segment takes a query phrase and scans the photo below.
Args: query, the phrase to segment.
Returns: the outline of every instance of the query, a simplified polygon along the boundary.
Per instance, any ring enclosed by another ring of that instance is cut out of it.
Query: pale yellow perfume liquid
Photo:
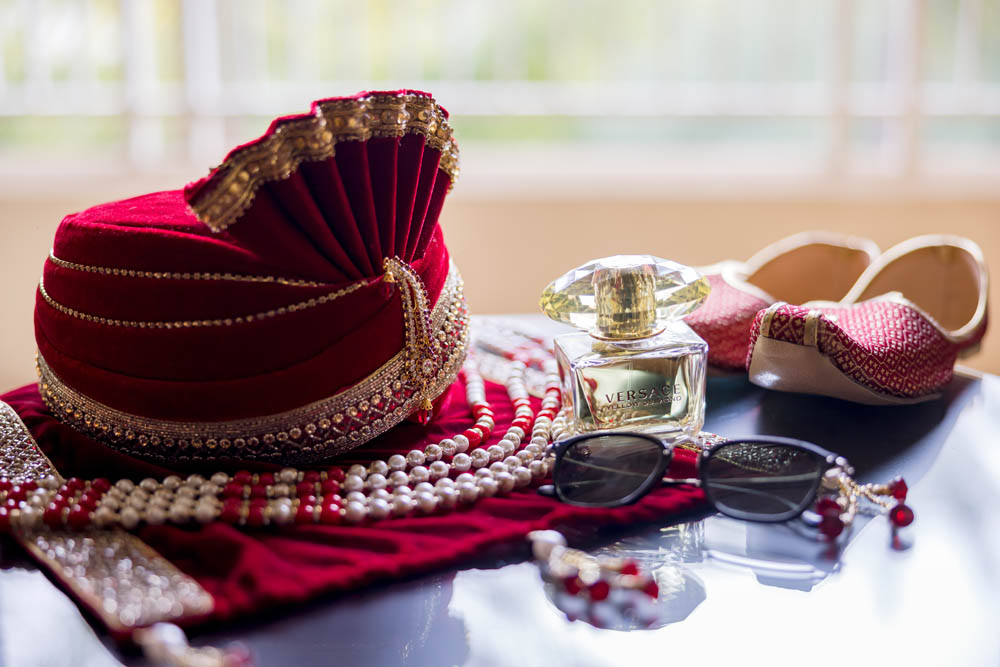
[[[595,339],[587,334],[567,334],[556,339],[556,352],[566,406],[574,417],[576,431],[586,431],[616,429],[655,433],[670,437],[677,435],[697,435],[704,423],[707,344],[683,323],[675,323],[662,334],[637,341],[608,341]]]

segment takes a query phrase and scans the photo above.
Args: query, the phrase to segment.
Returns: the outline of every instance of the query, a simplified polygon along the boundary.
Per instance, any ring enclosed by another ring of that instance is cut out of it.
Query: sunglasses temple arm
[[[665,485],[691,485],[697,487],[701,487],[701,480],[697,478],[664,478],[661,482]]]

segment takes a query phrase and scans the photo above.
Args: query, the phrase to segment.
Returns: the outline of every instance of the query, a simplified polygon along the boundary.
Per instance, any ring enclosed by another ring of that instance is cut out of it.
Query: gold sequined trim
[[[453,264],[443,290],[430,315],[430,331],[440,347],[437,355],[414,361],[415,355],[423,355],[410,344],[409,323],[411,316],[404,302],[408,345],[379,369],[344,392],[297,409],[262,417],[222,422],[188,423],[153,419],[122,412],[91,399],[65,384],[38,354],[37,359],[41,395],[55,416],[70,426],[110,446],[134,456],[166,462],[222,459],[265,460],[289,464],[320,460],[355,447],[390,429],[414,412],[426,397],[440,395],[454,380],[464,360],[468,341],[468,319],[461,277]],[[413,368],[420,368],[422,375],[414,377]]]
[[[366,141],[373,137],[401,137],[408,134],[422,135],[430,147],[441,152],[439,168],[447,173],[453,185],[458,175],[458,147],[444,112],[431,97],[412,94],[375,94],[355,99],[325,101],[316,104],[309,116],[281,123],[271,134],[234,152],[212,174],[213,181],[205,185],[190,204],[192,212],[214,232],[222,231],[234,223],[250,205],[258,188],[266,182],[288,178],[302,162],[328,159],[335,155],[337,142],[346,141]]]
[[[15,533],[16,539],[44,566],[66,586],[112,630],[125,631],[163,621],[172,621],[183,617],[207,615],[214,607],[213,597],[195,580],[182,572],[134,535],[120,530],[55,531],[40,527]],[[21,420],[9,405],[0,400],[0,475],[16,483],[53,476],[61,484],[62,477],[40,449]]]
[[[76,263],[59,258],[50,252],[48,259],[54,264],[60,267],[73,270],[101,274],[136,278],[182,280],[228,281],[255,283],[269,283],[289,286],[322,287],[330,284],[326,283],[273,276],[263,276],[210,272],[199,272],[153,271],[89,265]]]
[[[120,320],[82,312],[69,307],[53,299],[47,292],[44,286],[44,279],[39,280],[39,290],[43,298],[49,306],[64,314],[93,323],[111,326],[139,328],[170,329],[229,326],[253,322],[303,310],[328,303],[373,283],[378,279],[363,280],[324,295],[266,311],[248,315],[229,316],[225,318],[194,320],[153,321]]]

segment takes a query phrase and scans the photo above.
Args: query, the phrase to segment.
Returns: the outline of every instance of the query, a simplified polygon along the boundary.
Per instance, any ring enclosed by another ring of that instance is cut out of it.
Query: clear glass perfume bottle
[[[541,308],[548,317],[586,331],[558,336],[554,342],[563,389],[563,402],[570,411],[579,431],[622,429],[656,433],[663,436],[697,435],[704,423],[707,344],[680,319],[700,306],[709,293],[709,284],[694,269],[649,255],[624,255],[595,260],[577,268],[551,283],[542,293]]]

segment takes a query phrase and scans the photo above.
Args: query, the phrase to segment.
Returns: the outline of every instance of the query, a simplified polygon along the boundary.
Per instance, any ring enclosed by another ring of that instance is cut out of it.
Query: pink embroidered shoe
[[[812,300],[840,300],[879,254],[879,248],[869,240],[822,232],[805,232],[785,238],[766,247],[745,262],[730,260],[699,269],[711,285],[711,293],[703,305],[684,320],[709,344],[708,363],[717,368],[744,371],[751,325],[757,313],[778,301],[800,303]]]
[[[970,240],[951,236],[936,235],[913,238],[890,249],[874,262],[840,303],[818,302],[795,305],[777,302],[756,315],[751,331],[746,366],[752,383],[775,390],[825,395],[871,405],[907,404],[932,399],[952,378],[956,357],[976,351],[987,327],[988,274],[981,248]]]

